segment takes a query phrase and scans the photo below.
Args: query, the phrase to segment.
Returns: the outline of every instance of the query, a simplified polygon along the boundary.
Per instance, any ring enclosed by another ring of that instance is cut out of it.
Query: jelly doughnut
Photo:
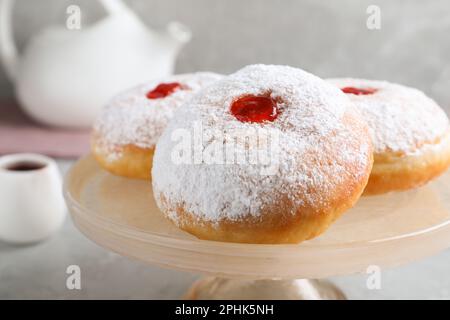
[[[156,142],[177,109],[204,87],[221,78],[218,74],[206,72],[177,75],[163,79],[155,80],[128,90],[118,95],[109,102],[95,123],[91,143],[92,152],[101,166],[113,174],[133,178],[150,179],[150,174],[154,149]]]
[[[374,165],[364,194],[369,195],[409,189],[422,185],[445,171],[450,166],[450,132],[449,121],[445,113],[436,103],[422,92],[416,89],[388,82],[360,79],[344,78],[340,79],[329,79],[330,82],[342,89],[352,101],[368,124],[374,148]]]
[[[347,96],[334,86],[313,75],[302,70],[286,66],[262,65],[251,65],[216,82],[191,99],[174,117],[157,143],[152,171],[153,192],[158,206],[169,219],[182,229],[202,239],[246,243],[297,243],[314,237],[325,231],[331,223],[356,202],[366,185],[372,165],[373,150],[366,125],[360,118]],[[269,157],[259,156],[266,151]]]

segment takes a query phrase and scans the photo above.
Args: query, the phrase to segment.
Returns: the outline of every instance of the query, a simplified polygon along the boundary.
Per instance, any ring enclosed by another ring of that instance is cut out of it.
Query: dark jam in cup
[[[5,166],[5,169],[11,171],[31,171],[43,169],[46,165],[42,163],[38,162],[30,161],[19,161]]]

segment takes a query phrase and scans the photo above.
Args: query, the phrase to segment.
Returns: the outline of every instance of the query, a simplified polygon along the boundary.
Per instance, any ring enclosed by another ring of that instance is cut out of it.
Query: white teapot
[[[89,127],[106,101],[123,89],[153,78],[166,76],[172,73],[176,56],[181,46],[190,40],[191,34],[187,28],[176,22],[170,23],[166,32],[159,33],[147,28],[136,15],[119,0],[100,0],[108,12],[108,16],[93,25],[76,30],[70,30],[64,27],[54,27],[44,30],[32,38],[20,58],[12,40],[11,21],[12,0],[0,0],[0,55],[8,75],[15,84],[17,98],[26,113],[36,120],[47,125],[76,128]]]

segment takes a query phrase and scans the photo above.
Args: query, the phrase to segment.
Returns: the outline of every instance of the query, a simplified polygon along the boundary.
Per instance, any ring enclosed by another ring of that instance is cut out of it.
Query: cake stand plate
[[[296,245],[239,244],[200,240],[174,226],[158,209],[153,199],[151,182],[122,178],[110,174],[100,168],[91,155],[80,160],[72,167],[65,180],[64,193],[69,210],[76,225],[87,237],[102,246],[123,255],[156,265],[215,276],[202,279],[194,285],[188,293],[186,298],[282,298],[343,298],[343,294],[329,283],[305,280],[360,272],[364,272],[368,266],[375,265],[381,268],[403,264],[436,253],[450,245],[450,171],[424,187],[405,192],[361,198],[355,207],[347,212],[322,235],[312,240]]]

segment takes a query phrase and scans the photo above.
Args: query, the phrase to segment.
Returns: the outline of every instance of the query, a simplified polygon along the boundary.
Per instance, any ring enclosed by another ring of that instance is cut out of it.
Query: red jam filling
[[[171,82],[173,83],[162,83],[158,85],[152,90],[147,93],[146,96],[149,99],[158,99],[163,98],[168,96],[174,92],[179,89],[181,89],[181,84],[176,82]]]
[[[349,87],[345,87],[341,89],[344,93],[348,94],[361,95],[369,95],[374,93],[378,90],[371,88],[364,88],[366,89],[361,88]]]
[[[279,112],[276,101],[269,96],[258,96],[250,95],[239,98],[232,103],[230,111],[239,121],[244,122],[261,123],[265,121],[273,121],[278,117]]]

